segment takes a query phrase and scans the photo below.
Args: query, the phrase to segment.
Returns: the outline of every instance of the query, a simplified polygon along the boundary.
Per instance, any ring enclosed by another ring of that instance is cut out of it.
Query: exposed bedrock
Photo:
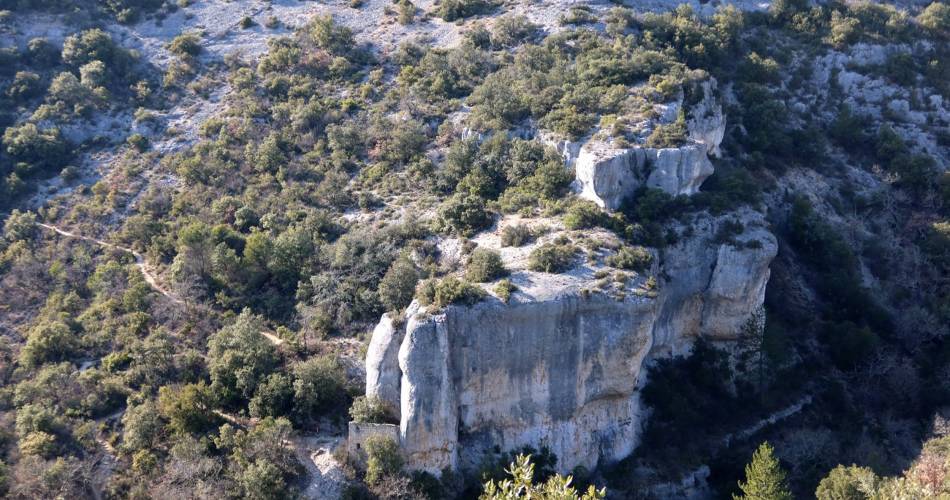
[[[715,170],[707,155],[719,156],[719,147],[725,131],[725,121],[720,103],[715,96],[716,85],[714,79],[701,83],[702,97],[688,109],[686,116],[687,134],[686,141],[682,146],[671,148],[649,148],[645,147],[619,148],[604,140],[593,139],[581,146],[575,159],[568,158],[568,164],[574,163],[576,180],[575,187],[581,196],[595,202],[604,209],[617,210],[625,198],[642,186],[660,189],[672,195],[690,195],[696,193],[702,184]]]
[[[398,418],[400,405],[399,382],[401,375],[398,363],[398,351],[405,329],[397,328],[389,314],[384,314],[374,330],[366,355],[366,397],[379,399],[394,416]]]
[[[759,213],[749,210],[728,216],[702,218],[692,236],[665,250],[662,261],[651,271],[659,278],[659,294],[626,294],[619,297],[589,290],[584,281],[593,274],[581,267],[569,285],[546,287],[543,295],[518,292],[507,305],[492,296],[472,306],[452,306],[433,312],[414,303],[406,313],[406,323],[397,330],[385,316],[374,333],[367,359],[368,392],[387,400],[399,393],[400,443],[409,467],[438,474],[444,468],[475,470],[486,451],[546,446],[558,456],[558,469],[566,472],[579,465],[591,468],[623,458],[635,449],[644,420],[638,389],[650,359],[687,351],[699,335],[715,340],[733,339],[761,308],[769,264],[778,250]],[[738,218],[747,229],[731,243],[716,244],[709,241],[724,221]],[[548,280],[551,275],[516,270],[511,280],[524,283]],[[398,344],[398,365],[394,369],[392,353]]]

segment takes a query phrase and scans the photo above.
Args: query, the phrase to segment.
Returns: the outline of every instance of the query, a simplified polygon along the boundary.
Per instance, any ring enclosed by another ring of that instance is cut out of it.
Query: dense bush
[[[391,439],[380,436],[372,436],[365,441],[364,446],[367,456],[366,482],[371,486],[381,482],[384,478],[398,474],[402,471],[403,461],[399,449],[398,444]]]
[[[431,279],[421,282],[416,294],[416,298],[423,305],[434,305],[439,308],[454,304],[472,305],[480,301],[484,297],[485,293],[482,289],[465,281],[450,276],[442,279]]]
[[[518,224],[505,226],[500,233],[500,242],[503,247],[519,247],[532,242],[535,237],[535,231],[529,226],[525,224]]]
[[[507,273],[499,253],[492,250],[481,248],[477,248],[471,255],[466,270],[466,278],[470,281],[479,283],[492,281],[503,276]]]
[[[381,401],[377,398],[362,396],[358,396],[353,402],[349,410],[349,414],[352,421],[360,423],[397,423]]]
[[[184,33],[174,38],[168,45],[168,50],[174,54],[181,56],[195,57],[200,54],[202,50],[201,39],[197,34],[191,33]]]
[[[493,290],[496,295],[504,302],[507,303],[510,299],[511,295],[518,289],[509,279],[501,279],[496,285]]]
[[[436,11],[436,15],[446,21],[453,21],[469,17],[486,13],[496,6],[489,0],[442,0]]]
[[[573,230],[586,229],[601,226],[605,224],[607,220],[607,216],[599,206],[592,202],[587,200],[578,200],[570,206],[563,218],[564,223],[567,228]]]
[[[419,279],[419,274],[413,262],[407,257],[402,257],[394,261],[392,265],[379,283],[379,292],[380,300],[388,310],[401,310],[408,306],[414,296],[417,283]]]
[[[645,145],[652,148],[673,148],[681,146],[686,141],[686,136],[685,115],[681,112],[678,117],[673,123],[667,124],[658,124],[647,138]]]
[[[487,209],[483,199],[475,195],[464,195],[460,193],[448,199],[439,210],[439,216],[444,227],[463,236],[470,236],[477,232],[490,226],[493,221],[493,217]]]
[[[609,266],[628,270],[643,271],[649,268],[652,262],[653,258],[652,254],[645,248],[640,246],[623,246],[615,253],[607,258],[606,262]]]
[[[529,256],[529,269],[533,271],[551,273],[560,273],[570,269],[573,265],[576,258],[577,248],[572,244],[568,242],[549,242],[541,245],[534,249]]]

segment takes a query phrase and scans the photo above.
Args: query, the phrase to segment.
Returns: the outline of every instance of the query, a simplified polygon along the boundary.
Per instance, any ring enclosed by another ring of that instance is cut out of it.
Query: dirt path
[[[98,239],[77,234],[49,224],[41,223],[36,224],[63,236],[91,242],[106,248],[116,250],[130,254],[134,257],[136,265],[151,288],[176,304],[185,305],[184,301],[175,295],[165,286],[161,284],[160,279],[155,273],[153,268],[148,264],[143,255],[130,248],[121,246]],[[286,342],[271,331],[260,331],[259,333],[274,345],[279,346]]]
[[[728,447],[734,439],[742,440],[747,439],[761,430],[766,427],[800,412],[806,405],[810,404],[813,396],[807,395],[795,403],[787,407],[772,414],[741,431],[726,436],[723,441],[723,446]]]
[[[159,278],[148,264],[143,255],[131,249],[94,238],[80,235],[59,228],[55,226],[43,223],[36,223],[40,226],[63,236],[92,242],[106,248],[116,250],[130,254],[134,257],[136,265],[151,288],[165,297],[177,304],[185,304],[182,300],[171,292],[164,286],[160,282]]]
[[[97,432],[94,440],[101,446],[104,452],[98,459],[94,467],[92,492],[95,500],[103,500],[103,492],[118,463],[118,454],[116,449]],[[100,425],[104,423],[119,419],[124,415],[126,408],[122,408],[113,413],[95,420]]]

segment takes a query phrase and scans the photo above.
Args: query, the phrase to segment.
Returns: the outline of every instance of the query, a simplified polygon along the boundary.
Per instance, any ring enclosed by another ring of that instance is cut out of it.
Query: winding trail
[[[91,237],[80,235],[60,228],[53,225],[38,222],[37,225],[44,228],[66,237],[92,242],[103,247],[127,253],[133,256],[135,260],[135,265],[139,269],[145,280],[151,288],[176,304],[185,305],[184,301],[169,290],[166,286],[162,285],[159,278],[142,254],[130,248],[110,243],[106,241]],[[263,330],[258,332],[276,347],[282,345],[285,341],[272,332]]]
[[[733,440],[742,440],[747,439],[768,426],[776,423],[800,412],[804,407],[812,402],[812,395],[806,395],[795,403],[781,410],[775,412],[767,417],[744,429],[735,433],[727,435],[723,440],[723,447],[729,447]]]
[[[43,223],[36,223],[41,227],[53,231],[58,234],[67,237],[92,242],[106,248],[116,250],[130,254],[134,257],[136,265],[151,288],[165,297],[177,304],[184,304],[184,301],[175,295],[160,283],[159,279],[148,264],[143,255],[129,248],[110,243],[99,239],[80,235],[59,228],[55,226]]]
[[[281,444],[292,449],[297,459],[307,470],[308,478],[304,493],[307,498],[339,498],[347,480],[340,465],[333,456],[332,451],[339,443],[340,438],[317,435],[298,435]],[[142,254],[130,248],[118,245],[96,238],[80,235],[53,225],[38,222],[37,225],[64,237],[78,239],[94,243],[102,247],[127,253],[134,257],[136,265],[151,288],[176,304],[185,305],[184,301],[162,285],[159,278]],[[116,450],[105,440],[96,438],[105,451],[99,472],[95,479],[98,484],[105,484],[107,477],[113,472],[116,462]],[[257,423],[256,419],[239,417],[219,410],[211,410],[214,414],[233,425],[242,428],[253,427]],[[286,341],[278,337],[274,332],[261,330],[260,334],[275,346],[283,345]],[[124,409],[100,420],[105,421],[120,417]],[[99,488],[95,488],[96,500],[102,499]]]

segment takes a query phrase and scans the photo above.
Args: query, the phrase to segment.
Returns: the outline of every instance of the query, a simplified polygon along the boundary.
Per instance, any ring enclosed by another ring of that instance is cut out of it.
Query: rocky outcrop
[[[682,240],[665,251],[663,270],[669,278],[660,291],[664,299],[654,331],[656,339],[654,352],[658,355],[675,355],[687,352],[698,334],[714,340],[731,340],[736,338],[750,321],[758,321],[770,272],[769,265],[777,253],[777,242],[759,213],[746,208],[733,216],[698,220],[692,228],[697,236]],[[732,241],[718,244],[710,241],[725,220],[737,221],[745,227],[743,233]]]
[[[777,252],[775,238],[768,232],[760,214],[750,210],[727,217],[705,218],[690,237],[671,247],[648,274],[659,278],[658,293],[637,293],[634,289],[620,295],[591,291],[595,273],[586,264],[555,281],[546,274],[515,270],[510,279],[521,289],[507,304],[492,297],[472,306],[451,306],[439,311],[429,311],[415,303],[409,308],[403,336],[395,334],[387,317],[375,331],[368,362],[375,394],[400,393],[400,443],[409,467],[438,474],[443,468],[476,469],[487,452],[518,449],[526,445],[549,448],[558,458],[558,469],[566,472],[579,465],[590,468],[625,457],[636,448],[644,418],[638,390],[650,358],[686,351],[699,335],[717,339],[733,339],[761,308],[769,263]],[[738,219],[746,230],[730,242],[718,243],[709,241],[723,223]],[[392,373],[391,352],[398,343],[398,378],[374,374]],[[641,286],[647,277],[643,275],[632,286]]]
[[[634,148],[616,149],[603,142],[585,144],[581,149],[575,165],[576,188],[581,196],[595,202],[599,206],[608,210],[617,210],[625,199],[642,186],[659,189],[673,195],[690,195],[696,193],[703,182],[715,171],[707,156],[706,145],[699,143],[690,143],[678,148],[655,149],[638,147]]]
[[[400,397],[399,390],[399,381],[401,374],[398,363],[398,350],[405,330],[397,328],[389,314],[384,314],[374,330],[366,355],[366,397],[378,399],[394,417],[399,418]]]
[[[701,96],[695,104],[689,107],[687,114],[687,142],[680,147],[659,149],[642,147],[618,148],[603,140],[593,139],[581,147],[574,163],[576,180],[575,187],[581,196],[588,199],[609,210],[616,210],[626,198],[642,186],[660,189],[672,195],[690,195],[696,193],[702,184],[715,170],[707,155],[719,156],[719,147],[725,131],[725,120],[720,103],[715,95],[716,85],[715,80],[711,79],[699,85]]]
[[[565,466],[595,467],[601,458],[617,460],[632,452],[638,436],[639,399],[635,396],[639,369],[651,343],[650,331],[656,309],[656,299],[633,297],[620,301],[601,294],[569,294],[554,300],[507,305],[494,299],[469,307],[449,307],[437,314],[422,314],[414,307],[400,351],[403,415],[401,425],[403,454],[410,465],[436,473],[446,467],[473,470],[493,447],[511,451],[527,445],[548,447]]]
[[[717,81],[711,78],[699,84],[701,96],[698,102],[689,109],[688,126],[688,139],[706,146],[706,152],[717,158],[721,156],[719,146],[724,138],[726,122],[720,101],[717,97]]]

